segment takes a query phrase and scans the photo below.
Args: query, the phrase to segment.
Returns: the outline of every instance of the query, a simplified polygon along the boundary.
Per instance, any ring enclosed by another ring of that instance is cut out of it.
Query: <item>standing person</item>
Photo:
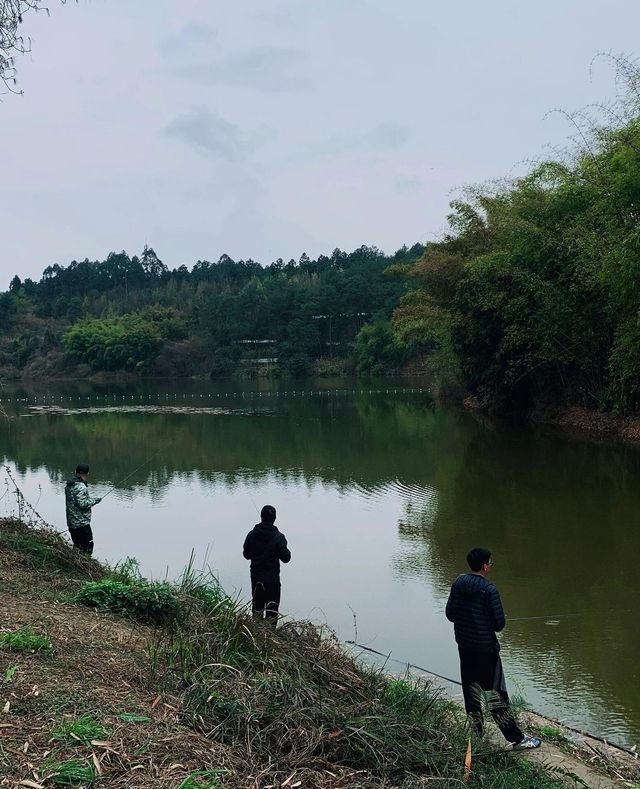
[[[248,534],[243,545],[243,554],[246,559],[251,561],[250,570],[252,593],[252,606],[254,616],[271,620],[274,626],[276,625],[281,594],[280,573],[280,562],[288,563],[291,557],[286,538],[275,526],[276,512],[274,506],[266,505],[260,510],[261,521]]]
[[[490,703],[491,714],[503,735],[512,745],[514,749],[529,749],[538,747],[542,744],[539,738],[526,735],[520,730],[509,707],[509,699],[499,651],[500,647],[496,634],[504,629],[506,621],[498,589],[486,577],[493,564],[491,552],[483,548],[473,548],[466,555],[471,572],[461,575],[453,582],[446,608],[446,618],[454,624],[455,637],[459,649],[461,677],[465,708],[478,735],[483,735],[482,691],[492,691],[496,699]]]
[[[65,487],[66,517],[68,527],[74,547],[92,556],[94,545],[91,524],[91,509],[103,499],[99,497],[93,498],[88,492],[87,477],[89,473],[89,468],[87,464],[82,463],[77,465],[74,477],[67,481]]]

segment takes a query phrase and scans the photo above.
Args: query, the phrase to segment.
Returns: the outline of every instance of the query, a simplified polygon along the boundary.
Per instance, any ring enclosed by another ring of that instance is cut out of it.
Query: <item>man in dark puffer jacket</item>
[[[268,619],[275,626],[277,619],[281,593],[280,574],[280,562],[288,563],[291,557],[286,538],[275,526],[276,512],[274,507],[267,505],[261,509],[261,523],[257,524],[246,537],[243,548],[243,554],[246,559],[251,560],[250,570],[252,591],[253,612],[255,616]]]
[[[490,706],[492,716],[505,737],[516,749],[537,748],[542,743],[538,738],[525,735],[519,728],[509,707],[509,699],[499,653],[500,646],[495,633],[504,630],[506,621],[498,589],[485,578],[493,563],[490,551],[482,548],[472,548],[466,556],[471,572],[461,575],[453,582],[446,608],[446,616],[453,624],[460,657],[461,679],[466,710],[478,734],[483,735],[482,691],[492,691],[497,698]]]

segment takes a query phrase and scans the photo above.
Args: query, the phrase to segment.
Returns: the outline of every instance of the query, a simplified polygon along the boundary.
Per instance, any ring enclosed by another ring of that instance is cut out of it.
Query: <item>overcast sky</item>
[[[484,0],[171,0],[80,0],[62,7],[50,0],[51,16],[27,14],[23,28],[32,38],[32,54],[18,60],[21,96],[5,96],[0,104],[2,155],[0,288],[6,287],[13,274],[38,278],[46,265],[80,259],[103,259],[110,250],[139,253],[147,241],[170,267],[218,258],[223,253],[263,262],[373,244],[387,251],[436,237],[444,230],[449,202],[463,185],[523,171],[523,161],[545,155],[545,144],[562,145],[571,129],[561,115],[544,116],[553,107],[575,109],[613,95],[613,73],[603,62],[589,74],[591,58],[601,49],[639,55],[640,5],[636,0]]]

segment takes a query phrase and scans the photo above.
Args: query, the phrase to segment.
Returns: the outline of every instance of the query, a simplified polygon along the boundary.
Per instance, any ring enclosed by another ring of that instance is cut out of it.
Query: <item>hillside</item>
[[[74,261],[66,266],[56,264],[45,268],[39,282],[14,276],[6,293],[0,294],[0,379],[17,378],[84,377],[109,374],[174,377],[184,376],[271,375],[339,374],[355,367],[355,337],[367,322],[388,318],[406,287],[403,281],[386,273],[389,267],[413,264],[425,249],[418,244],[387,256],[374,247],[362,247],[349,254],[338,250],[314,260],[303,254],[298,261],[276,261],[268,266],[222,256],[217,262],[199,261],[190,269],[183,265],[171,271],[148,246],[139,257],[113,253],[103,261]]]

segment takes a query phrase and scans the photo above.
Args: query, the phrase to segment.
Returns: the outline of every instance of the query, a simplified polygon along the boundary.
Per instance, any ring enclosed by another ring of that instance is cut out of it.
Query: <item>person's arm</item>
[[[251,532],[246,538],[244,542],[243,549],[243,555],[245,559],[249,560],[253,559]]]
[[[91,509],[93,506],[101,501],[100,497],[93,498],[89,493],[88,488],[84,485],[77,485],[78,489],[76,493],[76,502],[79,508],[83,510]]]
[[[489,592],[489,610],[493,629],[495,632],[499,632],[503,630],[506,624],[505,616],[499,592],[496,587],[492,586]]]
[[[455,597],[455,592],[453,586],[451,588],[449,597],[447,601],[445,612],[446,618],[450,621],[455,623],[456,610]]]
[[[279,545],[278,558],[284,563],[288,563],[291,558],[291,553],[288,548],[286,539],[283,535]]]

